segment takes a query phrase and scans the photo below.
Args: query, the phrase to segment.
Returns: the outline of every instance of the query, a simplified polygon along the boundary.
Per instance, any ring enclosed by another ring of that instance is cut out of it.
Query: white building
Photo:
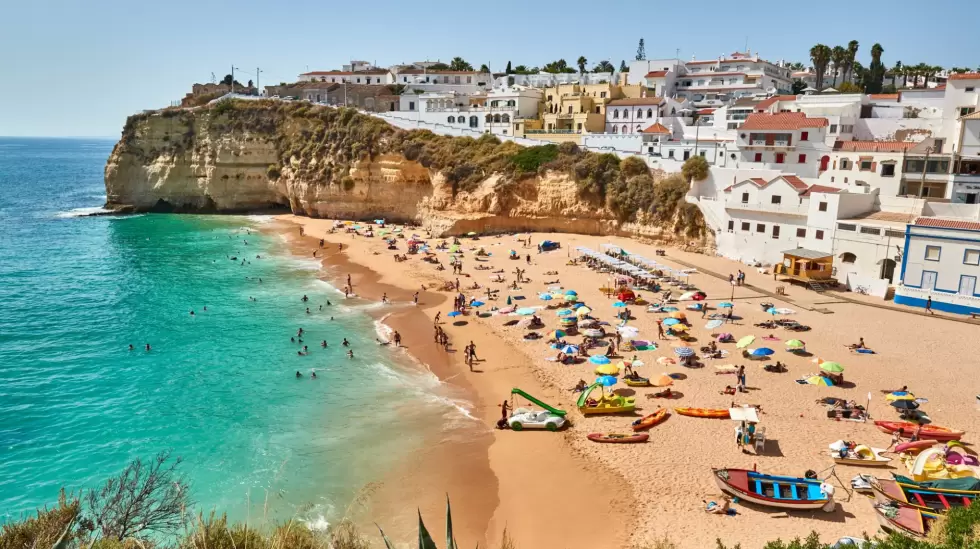
[[[493,76],[490,72],[468,71],[431,70],[422,68],[412,68],[403,70],[393,76],[395,84],[404,85],[409,91],[434,92],[455,92],[459,94],[477,94],[485,91],[493,86]]]
[[[512,74],[500,76],[494,81],[494,86],[504,86],[513,85],[542,88],[549,87],[554,87],[560,84],[591,84],[614,83],[614,76],[613,72],[595,73],[554,73],[540,72],[536,74]]]
[[[606,104],[605,119],[605,132],[616,134],[638,134],[658,121],[663,117],[667,101],[660,97],[623,98],[610,101]]]
[[[740,152],[739,167],[756,167],[789,171],[805,177],[817,177],[822,158],[830,153],[832,148],[825,143],[829,124],[826,118],[811,118],[800,112],[783,112],[776,114],[756,113],[749,116],[739,129],[736,143]]]
[[[359,84],[366,85],[388,85],[394,83],[394,77],[387,69],[383,69],[369,68],[371,69],[351,70],[316,71],[299,74],[299,81],[316,82],[339,83]]]
[[[961,314],[980,314],[980,297],[977,280],[980,275],[980,222],[923,217],[907,227],[905,248],[902,259],[901,284],[896,290],[895,303],[923,308],[930,298],[932,309]]]
[[[486,131],[507,136],[510,132],[511,121],[536,117],[543,90],[518,86],[503,88],[494,88],[483,94],[468,95],[451,91],[430,92],[421,94],[403,94],[400,98],[402,111],[415,112],[417,120],[431,124],[442,124],[452,127],[467,128],[482,132]]]

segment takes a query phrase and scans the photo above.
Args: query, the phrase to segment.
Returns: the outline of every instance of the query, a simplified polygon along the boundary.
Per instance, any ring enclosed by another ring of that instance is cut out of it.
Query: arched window
[[[848,252],[846,252],[842,254],[841,253],[840,258],[843,263],[854,263],[856,259],[856,255],[852,253]]]
[[[613,117],[614,119],[618,119],[619,117],[619,113],[618,109],[614,109],[613,112]]]
[[[652,109],[647,108],[647,118],[653,118],[653,113]]]
[[[618,127],[616,126],[612,126],[612,132],[613,134],[617,134],[618,132]]]
[[[492,122],[492,116],[491,114],[487,114],[485,118],[485,121],[488,123]]]
[[[500,115],[498,114],[493,116],[493,121],[494,123],[498,123],[501,122]]]
[[[453,116],[449,116],[447,120],[449,124],[450,123],[455,123],[455,117]]]
[[[637,125],[635,129],[636,132],[638,133],[642,131],[642,127],[639,125]]]
[[[501,117],[501,122],[505,123],[509,123],[510,122],[510,118],[508,114],[503,114]]]
[[[622,133],[624,134],[628,133],[628,130],[626,125],[623,125],[622,128]]]
[[[507,106],[514,106],[516,105],[516,101],[514,100],[508,100],[507,102]]]
[[[478,117],[474,115],[470,117],[469,122],[469,126],[473,128],[479,127],[478,126]]]

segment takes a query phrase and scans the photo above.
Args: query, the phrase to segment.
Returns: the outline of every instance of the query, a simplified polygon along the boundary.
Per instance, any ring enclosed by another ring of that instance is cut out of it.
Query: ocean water
[[[374,342],[384,329],[375,321],[378,305],[343,299],[343,294],[318,278],[319,263],[290,256],[279,234],[261,230],[266,218],[152,215],[85,217],[105,202],[102,173],[112,140],[0,139],[0,524],[56,500],[58,489],[94,488],[136,456],[149,457],[168,448],[181,458],[198,508],[228,512],[231,517],[301,518],[321,525],[336,519],[365,483],[380,479],[399,458],[467,423],[467,404],[407,355]],[[289,340],[303,327],[310,355],[297,356],[301,344]],[[350,339],[356,358],[349,360],[340,341]]]

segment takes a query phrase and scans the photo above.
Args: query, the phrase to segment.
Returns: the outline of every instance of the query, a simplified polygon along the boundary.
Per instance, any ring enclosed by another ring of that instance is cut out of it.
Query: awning
[[[751,423],[759,423],[759,420],[756,408],[750,407],[734,407],[729,410],[731,419],[735,421],[745,421]]]
[[[787,256],[795,257],[799,258],[812,260],[832,257],[832,254],[820,251],[803,248],[798,248],[791,250],[783,251],[782,253]]]

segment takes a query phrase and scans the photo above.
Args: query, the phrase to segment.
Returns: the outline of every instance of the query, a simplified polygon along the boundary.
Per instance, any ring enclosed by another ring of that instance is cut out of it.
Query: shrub
[[[350,176],[346,176],[341,179],[340,183],[343,190],[349,192],[355,187],[355,182]]]
[[[620,178],[610,185],[607,194],[607,205],[620,221],[634,221],[640,212],[649,212],[654,204],[654,181],[648,173],[633,176],[625,180]]]
[[[600,203],[604,203],[607,186],[618,177],[620,160],[615,154],[594,154],[586,155],[573,166],[573,173],[578,183],[579,195],[582,199],[598,198]]]
[[[692,157],[685,161],[682,167],[682,173],[687,181],[699,181],[705,179],[709,172],[709,166],[705,158],[699,155]]]
[[[559,154],[559,146],[552,144],[546,145],[529,147],[525,148],[516,154],[511,158],[512,163],[517,167],[518,172],[531,173],[536,173],[541,166],[555,160]]]
[[[218,102],[211,106],[211,110],[214,115],[219,116],[229,113],[235,110],[235,100],[225,99]]]

